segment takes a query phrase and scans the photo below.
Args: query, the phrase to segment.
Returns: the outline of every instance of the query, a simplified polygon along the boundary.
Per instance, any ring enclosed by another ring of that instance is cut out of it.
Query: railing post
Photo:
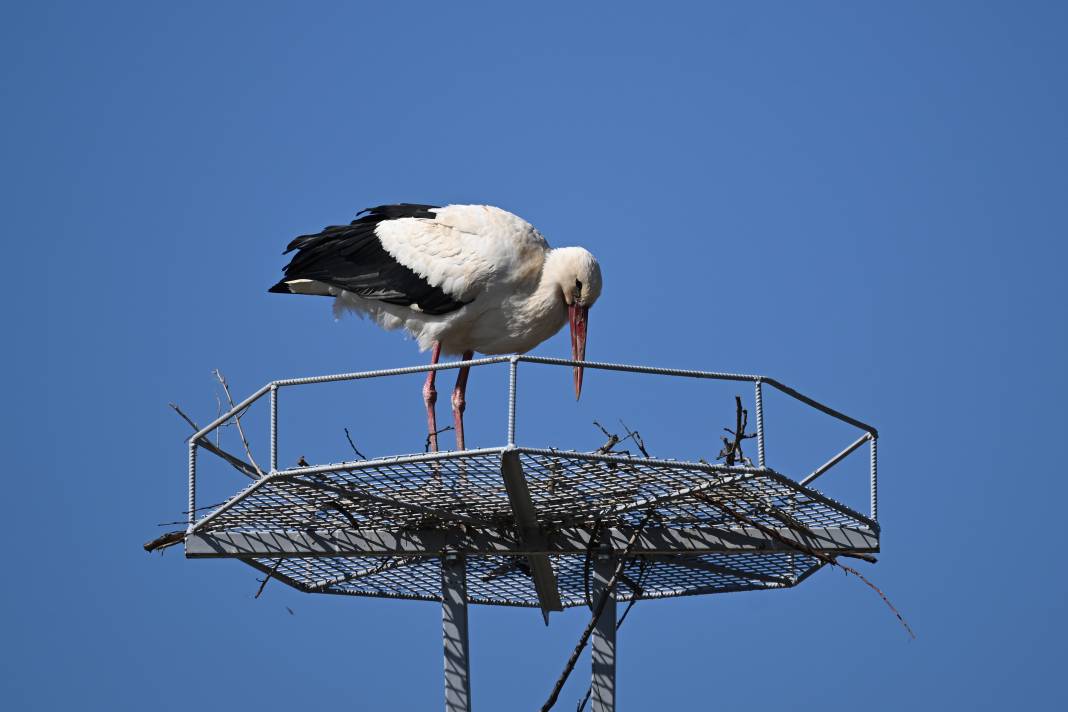
[[[877,438],[873,433],[870,439],[870,516],[873,521],[878,521],[878,487],[877,464]]]
[[[509,391],[508,414],[507,441],[509,446],[515,445],[516,408],[517,390],[517,379],[518,357],[513,355],[510,359],[509,364]]]
[[[758,466],[763,469],[766,466],[765,459],[765,447],[764,424],[762,397],[762,381],[758,378],[755,382],[755,403],[757,435],[758,459]]]
[[[278,455],[277,451],[278,439],[277,425],[278,391],[278,386],[272,383],[270,389],[269,401],[270,407],[270,433],[269,437],[270,449],[270,471],[275,472],[278,468]]]
[[[196,464],[197,448],[196,441],[192,439],[189,441],[188,462],[188,523],[191,528],[195,522],[196,502]]]

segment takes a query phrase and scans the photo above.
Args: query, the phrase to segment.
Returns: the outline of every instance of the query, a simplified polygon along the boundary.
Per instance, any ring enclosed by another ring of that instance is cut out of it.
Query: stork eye
[[[582,283],[580,280],[576,279],[575,287],[577,292],[581,293],[582,289]]]

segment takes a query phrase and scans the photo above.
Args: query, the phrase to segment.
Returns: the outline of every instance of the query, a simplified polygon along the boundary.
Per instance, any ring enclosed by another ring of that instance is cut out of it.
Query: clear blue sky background
[[[607,287],[591,318],[591,358],[767,373],[880,427],[884,553],[870,571],[919,633],[912,643],[878,599],[855,580],[825,570],[795,590],[638,604],[620,635],[621,709],[1050,709],[1060,700],[1066,621],[1063,559],[1066,215],[1068,17],[1061,3],[578,4],[74,3],[5,3],[0,22],[5,318],[4,573],[0,695],[9,709],[437,709],[441,703],[439,611],[435,604],[307,596],[274,583],[255,601],[256,573],[233,561],[186,561],[176,549],[150,558],[139,547],[184,510],[184,426],[165,405],[178,400],[199,420],[216,412],[210,368],[223,368],[240,395],[273,378],[421,362],[411,343],[355,320],[334,323],[325,301],[268,295],[288,239],[386,201],[489,202],[525,215],[556,244],[583,244],[601,257]],[[689,392],[590,375],[582,404],[567,400],[568,375],[552,371],[524,413],[527,444],[590,448],[600,443],[588,421],[626,415],[661,456],[712,455],[715,429],[729,420],[731,389],[717,393],[706,418]],[[547,693],[587,616],[572,610],[545,629],[535,611],[476,608],[472,614],[475,704],[480,710],[535,709]],[[373,453],[420,449],[417,378],[375,401],[356,399],[340,421],[292,420],[282,457],[313,456],[315,437],[338,444],[342,423]],[[786,428],[789,403],[769,398],[769,464],[799,476],[853,436],[818,424]],[[472,383],[472,438],[492,443],[500,409],[492,379],[476,373]],[[863,456],[826,482],[863,509]],[[587,678],[583,662],[559,707],[572,710]],[[221,471],[214,488],[234,492],[242,481]],[[565,355],[566,334],[536,352]],[[707,442],[676,436],[697,423]],[[654,400],[668,415],[644,413]]]

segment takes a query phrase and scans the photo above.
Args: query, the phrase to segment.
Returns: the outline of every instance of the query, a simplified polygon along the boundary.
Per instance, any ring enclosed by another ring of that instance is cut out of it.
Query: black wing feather
[[[375,232],[377,225],[384,221],[407,217],[434,218],[436,206],[404,203],[379,206],[359,212],[359,217],[347,226],[331,226],[316,234],[299,236],[288,245],[286,253],[297,251],[284,271],[286,277],[268,291],[282,293],[291,293],[286,282],[293,280],[313,280],[346,290],[365,298],[406,306],[416,304],[422,312],[434,315],[446,314],[461,308],[466,303],[455,299],[439,288],[432,286],[412,270],[396,261],[383,247]]]

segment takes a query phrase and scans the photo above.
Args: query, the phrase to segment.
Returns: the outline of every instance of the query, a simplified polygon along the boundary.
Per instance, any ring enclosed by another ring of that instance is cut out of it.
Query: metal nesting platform
[[[267,385],[191,437],[189,453],[189,512],[195,512],[197,450],[206,449],[239,469],[250,464],[212,444],[207,436],[264,396],[270,397],[270,469],[200,520],[191,516],[185,540],[187,557],[236,558],[303,592],[442,601],[446,654],[446,709],[470,710],[466,623],[467,603],[536,607],[545,615],[572,606],[594,606],[600,594],[612,601],[602,616],[614,621],[615,602],[793,587],[838,555],[868,555],[878,552],[876,430],[766,377],[585,362],[585,368],[634,372],[660,376],[753,382],[758,463],[747,467],[524,447],[515,442],[517,370],[525,362],[572,367],[569,360],[516,356],[467,361],[470,367],[506,363],[510,371],[508,399],[508,443],[498,447],[278,469],[277,393],[286,387],[458,368],[457,363],[279,381]],[[766,385],[863,431],[858,439],[798,482],[764,466],[763,390]],[[809,485],[860,446],[870,446],[871,510],[867,516],[819,493]],[[593,710],[614,710],[614,626],[598,624],[594,637]]]
[[[268,474],[200,522],[186,543],[188,557],[219,556],[243,559],[302,591],[441,601],[439,557],[450,551],[468,556],[468,602],[525,606],[541,606],[530,559],[548,556],[558,593],[549,592],[544,610],[589,604],[588,554],[605,539],[612,554],[622,555],[630,535],[645,516],[650,516],[629,557],[617,601],[793,586],[822,564],[797,548],[813,548],[826,553],[871,553],[878,550],[878,526],[867,517],[769,470],[513,447],[300,468]],[[526,489],[530,519],[519,525],[512,503]]]

